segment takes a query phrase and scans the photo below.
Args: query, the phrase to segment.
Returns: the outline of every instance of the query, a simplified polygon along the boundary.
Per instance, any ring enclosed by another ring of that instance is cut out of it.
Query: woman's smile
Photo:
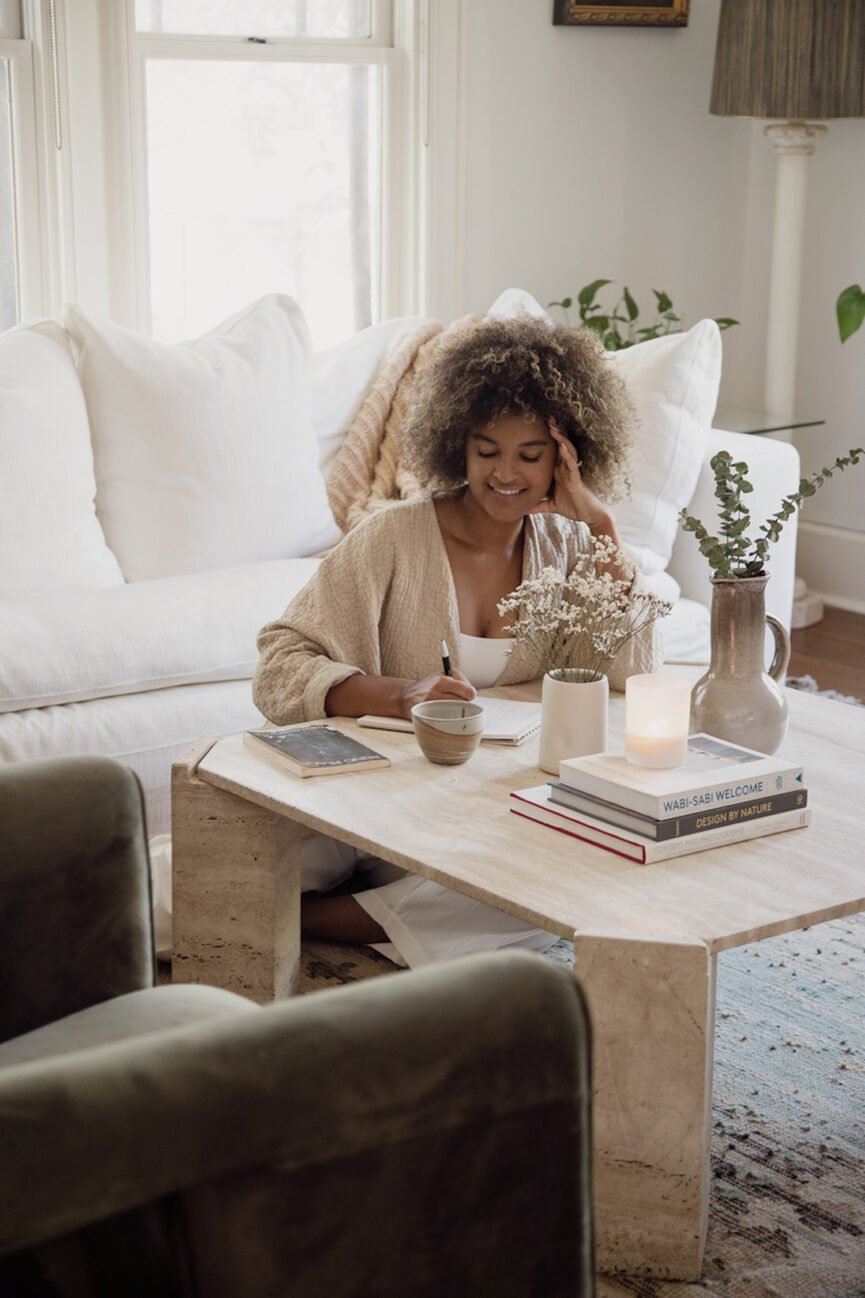
[[[470,493],[478,504],[495,518],[514,518],[513,511],[502,516],[501,510],[518,510],[519,515],[527,513],[548,495],[554,472],[557,449],[544,421],[537,417],[528,419],[521,414],[507,413],[474,431],[468,436],[466,452],[466,471]]]

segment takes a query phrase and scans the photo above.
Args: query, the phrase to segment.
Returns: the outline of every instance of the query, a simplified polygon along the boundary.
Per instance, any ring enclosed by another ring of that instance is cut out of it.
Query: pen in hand
[[[441,638],[440,647],[444,675],[451,677],[453,676],[448,647],[445,640]]]

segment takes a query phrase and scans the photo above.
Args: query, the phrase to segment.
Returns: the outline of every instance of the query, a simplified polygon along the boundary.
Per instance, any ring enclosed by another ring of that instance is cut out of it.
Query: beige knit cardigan
[[[267,718],[278,725],[323,718],[328,689],[356,672],[418,680],[441,670],[440,639],[447,640],[455,666],[460,666],[460,631],[456,592],[433,501],[428,497],[395,504],[370,516],[357,526],[322,561],[315,575],[277,620],[265,626],[258,635],[260,657],[253,684],[253,702]],[[537,577],[546,565],[568,572],[590,547],[589,529],[555,514],[527,515],[521,580]],[[660,661],[659,641],[654,623],[625,644],[609,672],[610,686],[621,691],[629,674],[655,670]],[[524,645],[516,645],[497,684],[506,685],[537,678],[542,672],[541,660]]]

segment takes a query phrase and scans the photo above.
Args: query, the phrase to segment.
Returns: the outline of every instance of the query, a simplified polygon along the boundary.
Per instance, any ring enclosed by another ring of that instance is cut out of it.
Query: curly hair
[[[551,324],[544,319],[523,314],[512,318],[467,317],[435,337],[427,361],[417,369],[401,441],[405,458],[418,479],[433,489],[452,489],[466,482],[466,442],[470,433],[507,414],[523,414],[554,422],[575,446],[586,485],[608,500],[617,498],[627,491],[634,413],[622,380],[615,374],[594,334],[584,327]]]

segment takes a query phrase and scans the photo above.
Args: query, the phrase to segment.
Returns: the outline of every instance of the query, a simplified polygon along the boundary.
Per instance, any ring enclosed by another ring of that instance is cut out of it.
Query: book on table
[[[591,844],[638,864],[647,864],[806,826],[811,819],[811,810],[805,807],[762,817],[748,819],[661,841],[655,841],[633,830],[601,820],[552,800],[547,784],[510,793],[510,812],[525,818],[537,822],[580,841]]]
[[[807,805],[807,790],[803,788],[725,803],[680,815],[675,814],[659,818],[636,812],[617,803],[577,790],[562,782],[553,780],[549,782],[550,798],[552,802],[583,812],[597,819],[629,829],[655,841],[662,841],[702,832],[747,820],[751,820],[803,808]]]
[[[539,703],[493,697],[479,697],[473,700],[484,707],[484,730],[481,742],[488,743],[519,745],[537,733],[540,727],[541,708]],[[413,728],[411,719],[368,714],[358,718],[358,724],[364,727],[411,732]]]
[[[390,759],[348,735],[329,725],[315,723],[244,732],[244,743],[257,753],[281,768],[301,777],[368,771],[391,766]]]
[[[662,820],[803,789],[803,767],[780,757],[766,755],[703,733],[689,735],[685,763],[677,768],[650,768],[632,764],[624,756],[605,753],[562,760],[560,767],[560,784],[583,794],[606,800],[625,810]]]

